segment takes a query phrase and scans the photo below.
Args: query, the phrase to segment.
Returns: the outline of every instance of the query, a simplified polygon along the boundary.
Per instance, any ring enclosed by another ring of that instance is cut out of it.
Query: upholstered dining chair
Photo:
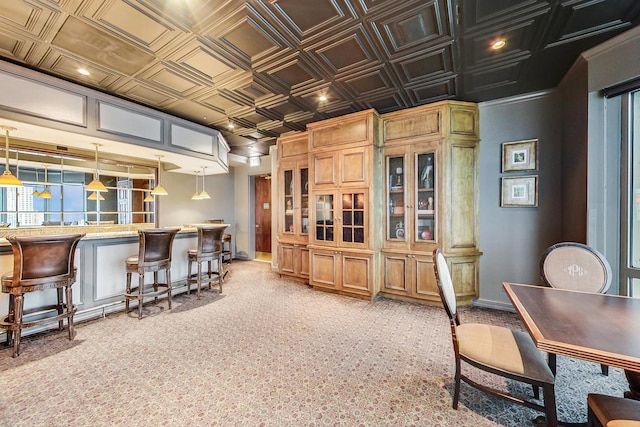
[[[450,322],[455,360],[455,387],[453,399],[453,408],[457,409],[459,400],[461,380],[482,391],[545,413],[547,426],[557,426],[557,421],[555,397],[554,376],[546,362],[544,355],[536,347],[532,339],[527,333],[489,324],[461,323],[458,313],[455,291],[448,264],[440,248],[433,251],[433,261],[437,284],[442,303],[449,318]],[[484,371],[533,386],[534,398],[539,398],[539,386],[543,389],[544,406],[517,396],[480,384],[462,373],[462,362]]]
[[[125,261],[126,269],[125,312],[129,312],[130,300],[137,300],[138,306],[138,319],[142,318],[143,302],[145,298],[154,297],[156,303],[159,295],[166,293],[168,301],[168,308],[171,309],[172,286],[170,272],[171,268],[172,250],[173,241],[180,228],[172,229],[153,229],[139,230],[139,247],[138,254],[127,257]],[[146,272],[153,272],[153,284],[146,286],[144,282],[144,277]],[[161,269],[165,271],[166,282],[161,284],[158,280],[158,273]],[[133,273],[138,273],[139,282],[137,287],[132,287],[131,281]]]
[[[540,260],[540,274],[545,286],[562,289],[596,293],[607,293],[612,281],[612,273],[610,265],[604,256],[593,248],[581,243],[571,242],[562,242],[550,246],[543,254]],[[549,353],[549,365],[555,375],[556,372],[556,354]],[[602,375],[608,375],[608,365],[601,365]]]
[[[63,330],[63,320],[67,318],[68,339],[73,340],[75,336],[73,320],[76,307],[73,303],[71,286],[76,282],[76,269],[74,264],[75,252],[78,243],[85,234],[68,234],[64,235],[16,236],[7,236],[13,253],[13,270],[1,276],[2,292],[9,294],[9,308],[7,317],[0,323],[0,327],[6,329],[6,340],[8,345],[13,344],[13,358],[20,355],[21,334],[23,329],[51,322],[58,322],[59,329]],[[57,299],[56,304],[24,310],[24,298],[26,293],[56,289]],[[35,313],[39,313],[56,310],[56,314],[43,317],[35,317]]]
[[[635,400],[626,398],[599,394],[588,394],[587,400],[588,408],[588,418],[587,427],[640,427],[640,402]]]

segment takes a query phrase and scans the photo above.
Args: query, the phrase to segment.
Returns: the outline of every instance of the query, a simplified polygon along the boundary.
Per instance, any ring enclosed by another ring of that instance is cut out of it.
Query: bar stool
[[[142,310],[144,298],[153,297],[158,301],[158,296],[166,293],[168,297],[168,308],[171,309],[171,277],[170,273],[172,248],[173,241],[180,228],[174,229],[155,229],[139,230],[139,250],[137,255],[129,256],[126,260],[125,312],[129,313],[129,300],[138,300],[138,319],[142,319]],[[145,287],[144,282],[144,276],[146,272],[153,272],[153,284]],[[139,277],[139,286],[132,288],[131,283],[132,273],[137,273]],[[158,273],[161,269],[165,271],[166,283],[158,283]]]
[[[6,240],[10,242],[13,254],[14,264],[13,271],[4,274],[1,279],[3,293],[9,293],[9,307],[7,317],[0,323],[0,327],[7,329],[6,336],[7,345],[13,344],[13,357],[19,356],[20,350],[21,333],[23,329],[50,322],[58,322],[59,330],[63,330],[63,320],[67,318],[68,334],[69,340],[73,340],[75,336],[73,318],[76,308],[73,303],[71,287],[76,280],[76,269],[74,265],[75,250],[81,238],[86,235],[82,234],[27,236],[8,236]],[[24,311],[24,295],[29,292],[49,290],[47,289],[57,289],[57,300],[56,304]],[[27,321],[23,319],[34,312],[40,312],[56,310],[58,315]],[[65,297],[63,300],[63,287],[65,291]]]
[[[190,294],[190,286],[193,282],[197,284],[197,297],[199,300],[202,284],[207,284],[210,290],[213,280],[212,273],[216,274],[221,294],[222,292],[222,281],[223,275],[222,248],[223,234],[228,225],[210,225],[197,227],[198,237],[197,248],[188,250],[188,266],[187,293]],[[202,265],[203,262],[208,262],[208,268],[207,273],[203,282]],[[212,272],[212,261],[217,260],[217,272]],[[197,262],[197,273],[192,275],[192,263]]]

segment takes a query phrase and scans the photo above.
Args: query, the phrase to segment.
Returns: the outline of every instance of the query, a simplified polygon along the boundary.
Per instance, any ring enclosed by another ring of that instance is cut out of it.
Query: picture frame
[[[501,177],[501,207],[538,207],[538,175],[531,175],[529,176],[507,177]]]
[[[533,139],[531,140],[527,140],[502,143],[502,172],[521,171],[534,171],[538,170],[538,139]]]

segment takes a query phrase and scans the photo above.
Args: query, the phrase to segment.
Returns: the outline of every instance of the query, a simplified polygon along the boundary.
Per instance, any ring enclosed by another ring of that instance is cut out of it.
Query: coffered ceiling
[[[222,130],[234,153],[243,156],[266,154],[279,135],[304,130],[307,123],[370,108],[383,113],[444,99],[483,101],[555,87],[580,53],[640,23],[640,2],[634,0],[179,0],[5,0],[0,3],[0,58]],[[502,50],[492,50],[489,46],[499,38],[507,43]],[[78,74],[79,67],[90,71],[90,76]]]

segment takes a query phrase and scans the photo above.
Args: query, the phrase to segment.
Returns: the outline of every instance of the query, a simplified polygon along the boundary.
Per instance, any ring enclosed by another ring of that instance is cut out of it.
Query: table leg
[[[630,390],[624,393],[624,397],[629,399],[640,400],[640,373],[632,371],[625,370],[625,375],[629,384]]]

